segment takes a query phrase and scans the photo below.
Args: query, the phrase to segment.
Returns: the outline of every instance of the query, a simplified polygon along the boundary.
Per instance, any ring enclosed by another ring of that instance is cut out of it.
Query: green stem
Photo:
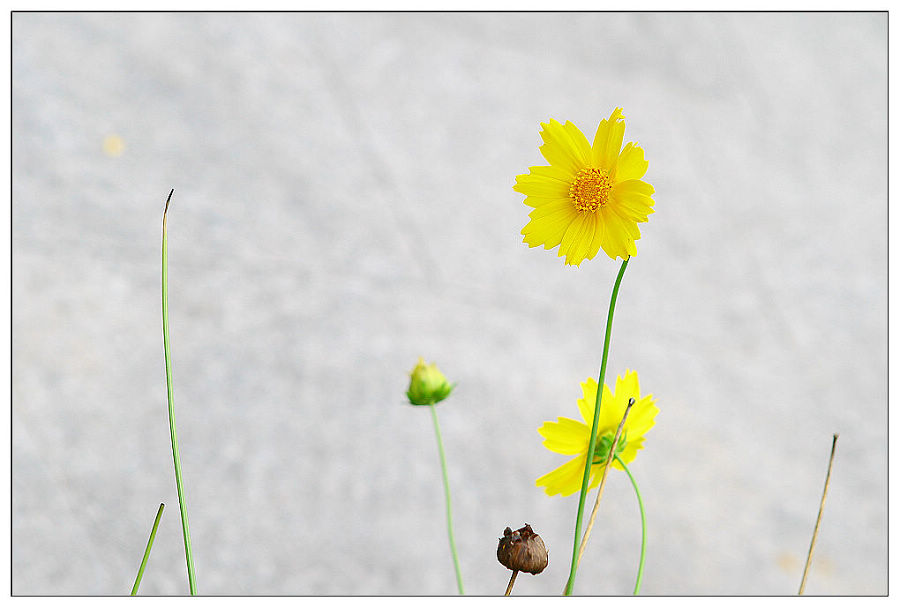
[[[451,508],[451,497],[445,457],[440,430],[435,405],[431,403],[430,407],[432,415],[440,458],[445,494],[448,534],[455,570],[459,594],[464,595],[463,586],[460,567],[454,539]]]
[[[136,596],[138,591],[139,587],[149,556],[164,508],[164,503],[161,503],[158,510],[145,550],[133,587],[131,593],[132,596]]]
[[[162,307],[164,348],[169,422],[177,490],[182,524],[186,560],[190,591],[191,595],[197,595],[196,584],[186,504],[184,493],[180,459],[178,447],[174,411],[174,398],[171,365],[168,313],[167,266],[167,244],[166,217],[169,203],[174,190],[171,190],[167,199],[163,219],[162,252]]]
[[[596,443],[599,414],[607,364],[613,317],[619,287],[629,260],[625,258],[622,263],[613,288],[609,308],[598,384],[591,433],[579,499],[574,536],[572,558],[569,577],[566,586],[564,595],[572,595],[578,564],[578,556],[584,508],[593,460],[593,455]]]
[[[641,518],[642,534],[641,550],[638,571],[635,585],[633,595],[638,595],[640,590],[645,562],[646,536],[646,523],[644,507],[639,489],[634,478],[625,463],[616,454],[615,459],[623,468],[627,474],[631,482],[637,497],[639,505]]]

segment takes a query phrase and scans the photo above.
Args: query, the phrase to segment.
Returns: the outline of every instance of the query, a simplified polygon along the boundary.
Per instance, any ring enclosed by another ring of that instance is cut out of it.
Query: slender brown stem
[[[577,564],[579,564],[586,547],[587,542],[593,527],[599,507],[599,503],[602,495],[610,465],[615,455],[621,433],[623,429],[625,421],[635,401],[634,398],[630,398],[624,414],[617,429],[614,439],[603,470],[598,492],[589,521],[580,546],[577,560]]]
[[[504,596],[509,596],[510,594],[519,571],[517,570],[513,570],[512,574],[505,593]]]
[[[836,444],[839,435],[836,432],[833,436],[833,440],[830,457],[818,514],[813,533],[803,573],[798,595],[803,595],[810,566],[824,507],[830,479],[835,452]]]

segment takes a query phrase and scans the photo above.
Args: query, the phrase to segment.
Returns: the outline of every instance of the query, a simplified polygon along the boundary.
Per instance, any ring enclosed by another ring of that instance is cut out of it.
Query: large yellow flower
[[[629,399],[634,398],[635,402],[626,420],[616,451],[619,458],[627,464],[635,458],[637,451],[643,447],[644,434],[654,426],[656,415],[659,411],[651,394],[641,398],[637,373],[633,371],[626,371],[624,377],[617,377],[614,396],[608,385],[604,386],[598,422],[598,432],[592,463],[590,489],[599,484],[605,463],[618,426],[624,414]],[[536,486],[545,488],[547,495],[559,494],[567,496],[580,491],[585,467],[597,390],[597,382],[591,378],[581,384],[584,396],[576,402],[584,422],[562,417],[555,422],[546,422],[537,430],[545,439],[544,446],[554,452],[566,455],[577,455],[570,461],[536,480]],[[619,463],[613,461],[614,468],[624,469]]]
[[[584,259],[592,259],[601,248],[613,259],[625,259],[636,254],[635,240],[641,238],[637,223],[646,222],[653,211],[653,186],[641,180],[648,168],[642,148],[631,142],[622,147],[625,127],[621,108],[616,108],[608,119],[601,121],[591,146],[583,133],[572,123],[567,121],[564,125],[555,120],[542,124],[540,152],[551,165],[530,167],[530,173],[517,176],[514,190],[526,195],[525,204],[535,209],[528,215],[531,219],[522,230],[524,240],[531,248],[542,244],[546,250],[559,246],[558,256],[566,255],[565,264],[578,266]]]

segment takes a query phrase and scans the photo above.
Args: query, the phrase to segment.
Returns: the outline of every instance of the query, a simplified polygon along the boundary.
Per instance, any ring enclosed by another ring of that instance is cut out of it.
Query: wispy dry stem
[[[810,566],[824,507],[830,479],[835,452],[836,443],[839,435],[836,432],[833,436],[833,440],[830,457],[825,480],[820,506],[811,541],[803,573],[798,595],[803,595]]]
[[[603,471],[597,495],[588,524],[580,545],[577,562],[579,564],[586,547],[587,542],[595,522],[596,516],[598,512],[600,499],[601,499],[610,465],[615,454],[623,427],[631,408],[635,402],[634,398],[630,398],[627,405],[625,412],[619,424],[608,455]],[[592,458],[592,455],[587,456]]]

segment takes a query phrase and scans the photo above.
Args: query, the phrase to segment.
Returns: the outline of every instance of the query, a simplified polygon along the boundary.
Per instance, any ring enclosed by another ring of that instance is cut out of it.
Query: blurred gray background
[[[532,524],[550,549],[550,565],[542,575],[519,577],[514,594],[559,594],[567,574],[577,497],[546,497],[533,481],[568,458],[543,449],[537,427],[559,416],[576,417],[579,383],[598,372],[608,299],[618,265],[603,255],[570,269],[552,252],[526,247],[519,234],[529,211],[513,188],[515,176],[540,163],[540,121],[572,120],[589,136],[617,105],[624,108],[627,140],[644,146],[657,204],[624,279],[615,320],[608,379],[634,368],[662,411],[632,467],[643,493],[650,527],[644,594],[795,594],[815,521],[833,432],[841,437],[807,594],[884,594],[887,590],[887,13],[173,14],[16,13],[12,17],[13,200],[12,589],[15,594],[128,594],[159,502],[168,505],[140,591],[146,594],[184,594],[187,587],[167,422],[159,291],[161,214],[169,188],[176,189],[169,217],[170,306],[177,419],[199,589],[202,594],[454,595],[456,588],[446,535],[440,469],[429,412],[405,405],[407,373],[420,355],[436,363],[459,387],[438,409],[449,463],[456,535],[467,593],[503,594],[509,573],[494,556],[503,527]],[[576,588],[582,594],[628,594],[632,589],[641,539],[636,501],[624,474],[610,479]]]

